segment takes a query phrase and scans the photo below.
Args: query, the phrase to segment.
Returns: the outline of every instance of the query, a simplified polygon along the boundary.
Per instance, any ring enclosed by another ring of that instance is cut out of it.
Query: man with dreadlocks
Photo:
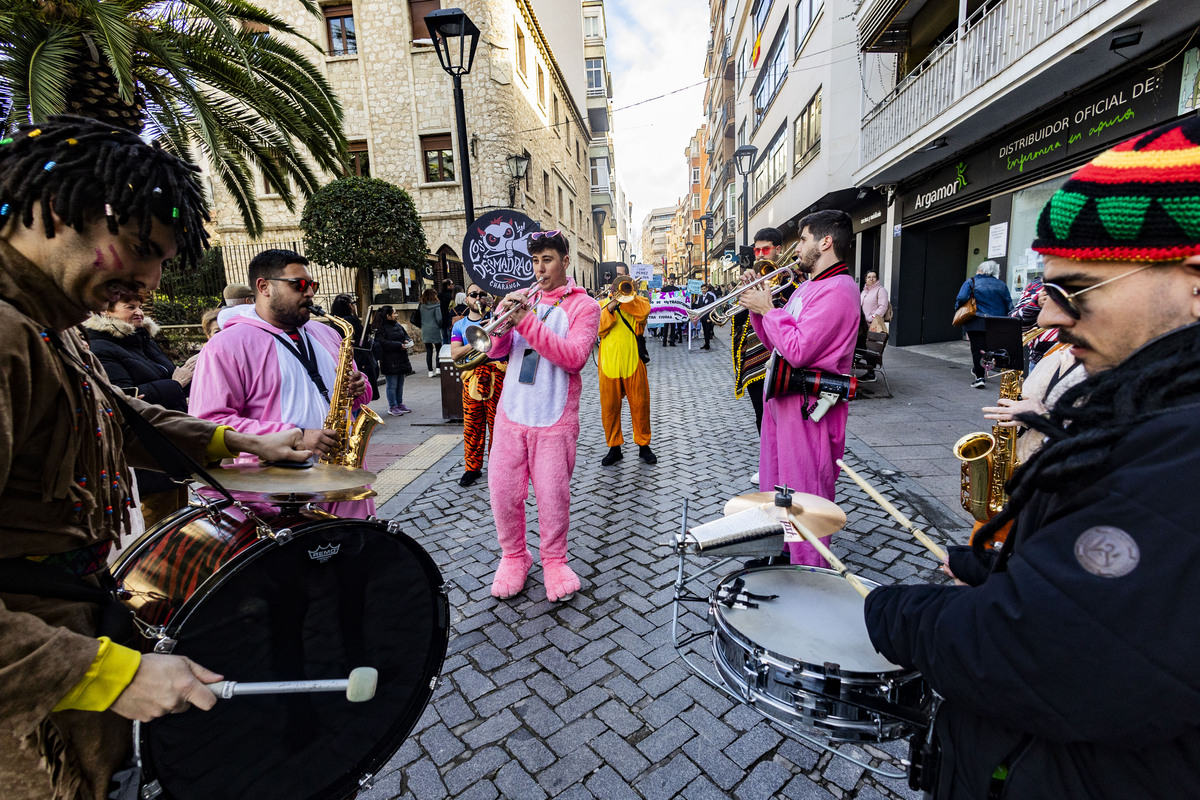
[[[1142,134],[1097,157],[1073,176],[1043,208],[1033,248],[1044,256],[1046,302],[1038,324],[1056,329],[1086,370],[1089,378],[1069,389],[1044,417],[1021,414],[1017,419],[1049,437],[1043,448],[1015,473],[1008,485],[1010,504],[981,530],[975,549],[954,548],[949,569],[969,586],[890,586],[872,590],[865,604],[866,623],[876,649],[895,664],[917,668],[944,699],[933,722],[941,763],[926,764],[922,780],[935,798],[1178,798],[1200,792],[1200,539],[1195,532],[1200,506],[1193,483],[1200,468],[1200,119],[1195,116]],[[984,554],[983,543],[1011,519],[1015,525],[998,555]]]
[[[129,466],[156,467],[132,440],[103,370],[75,328],[92,312],[159,284],[163,262],[178,253],[193,265],[206,243],[204,208],[194,167],[127,131],[82,118],[53,117],[0,140],[0,387],[0,794],[7,800],[98,800],[106,796],[110,776],[127,755],[131,719],[147,720],[190,707],[210,708],[216,700],[204,684],[221,677],[183,657],[140,653],[97,635],[100,606],[62,598],[62,583],[79,593],[105,585],[107,552],[129,524]],[[266,458],[307,459],[295,433],[256,438],[131,399],[129,403],[195,460],[213,460],[247,450]],[[58,583],[37,580],[38,592],[29,591],[31,573]]]

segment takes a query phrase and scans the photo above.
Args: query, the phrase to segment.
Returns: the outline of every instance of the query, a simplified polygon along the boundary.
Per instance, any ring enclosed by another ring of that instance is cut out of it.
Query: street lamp
[[[435,10],[423,18],[442,67],[453,78],[461,177],[464,197],[466,222],[469,227],[475,219],[466,127],[462,76],[470,72],[481,32],[462,9],[456,8]]]
[[[694,242],[689,239],[686,244],[688,255],[688,279],[692,278],[693,272],[693,252]]]
[[[602,229],[607,213],[604,208],[593,208],[592,213],[596,230],[598,252],[598,256],[596,264],[596,278],[597,290],[602,282],[600,278],[602,273],[603,253],[603,236]]]
[[[514,154],[507,157],[506,162],[506,170],[510,175],[513,180],[510,184],[510,207],[515,208],[516,190],[517,184],[525,177],[530,161],[530,157],[526,154]]]
[[[703,250],[704,256],[704,279],[706,283],[709,282],[709,263],[712,256],[710,251],[712,234],[711,225],[713,218],[711,213],[706,213],[699,218],[703,224],[703,230],[704,246]]]
[[[625,255],[625,251],[627,246],[627,241],[621,238],[618,242],[621,252],[621,261],[624,262],[626,261]]]
[[[734,157],[737,173],[743,177],[742,213],[743,219],[743,247],[749,247],[748,232],[748,182],[758,150],[754,145],[744,145],[736,149]]]

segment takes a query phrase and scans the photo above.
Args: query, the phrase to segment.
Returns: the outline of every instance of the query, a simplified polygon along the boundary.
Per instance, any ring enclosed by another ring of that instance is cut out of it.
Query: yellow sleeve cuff
[[[218,426],[206,448],[205,454],[207,463],[214,463],[226,458],[236,458],[238,453],[231,451],[227,446],[225,442],[225,432],[229,430],[233,430],[232,426]]]
[[[74,710],[91,711],[106,711],[132,681],[140,665],[141,655],[138,651],[115,644],[107,637],[99,637],[100,647],[85,676],[58,703],[52,711]]]

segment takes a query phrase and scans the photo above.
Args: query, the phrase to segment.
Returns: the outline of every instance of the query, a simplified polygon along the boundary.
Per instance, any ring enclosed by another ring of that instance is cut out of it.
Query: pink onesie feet
[[[495,574],[491,588],[491,594],[495,597],[502,599],[510,598],[521,592],[524,587],[527,576],[532,564],[532,557],[527,549],[523,553],[513,556],[504,555]]]
[[[579,578],[567,564],[565,560],[543,560],[543,575],[547,593],[547,598],[552,602],[567,602],[582,587]]]

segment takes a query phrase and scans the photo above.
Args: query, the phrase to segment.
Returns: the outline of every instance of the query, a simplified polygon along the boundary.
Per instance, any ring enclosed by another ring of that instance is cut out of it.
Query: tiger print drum
[[[430,556],[408,536],[380,522],[293,514],[270,520],[278,538],[258,538],[254,524],[227,506],[218,511],[189,507],[169,517],[134,543],[113,569],[121,598],[153,635],[144,648],[183,655],[238,682],[341,678],[360,665],[378,669],[379,683],[373,700],[350,704],[343,693],[260,695],[221,700],[212,711],[191,710],[141,725],[137,745],[142,765],[142,797],[182,800],[343,800],[367,784],[405,740],[431,697],[447,649],[449,614],[442,578]]]

